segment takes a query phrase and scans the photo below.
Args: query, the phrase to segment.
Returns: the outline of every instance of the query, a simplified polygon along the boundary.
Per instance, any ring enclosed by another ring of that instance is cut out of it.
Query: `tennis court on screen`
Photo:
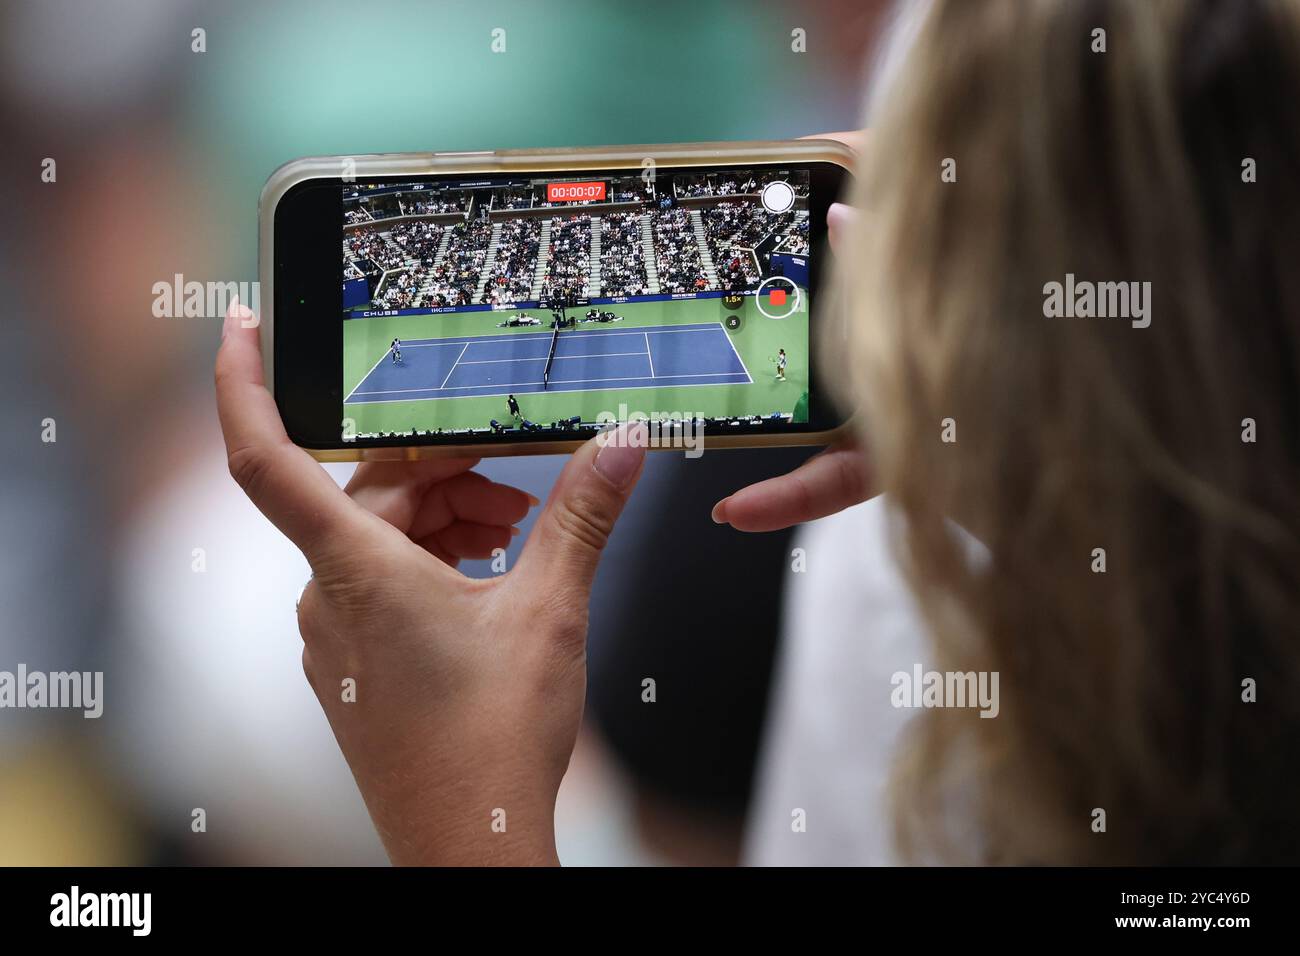
[[[560,332],[551,358],[552,331],[529,333],[402,341],[402,361],[394,364],[389,353],[383,354],[345,401],[354,404],[564,391],[587,391],[641,387],[743,384],[753,381],[721,323],[699,324],[620,329],[606,328]]]

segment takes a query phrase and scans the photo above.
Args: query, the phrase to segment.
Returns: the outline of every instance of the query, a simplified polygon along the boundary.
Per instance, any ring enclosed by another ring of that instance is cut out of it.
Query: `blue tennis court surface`
[[[694,385],[747,384],[753,382],[721,323],[622,329],[567,330],[560,333],[546,391],[552,392]],[[395,364],[386,352],[345,401],[352,404],[543,392],[543,375],[553,333],[544,332],[403,341],[401,364]]]

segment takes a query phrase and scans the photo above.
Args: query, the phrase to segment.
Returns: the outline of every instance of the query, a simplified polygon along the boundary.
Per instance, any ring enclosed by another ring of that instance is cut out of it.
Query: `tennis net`
[[[555,356],[559,330],[558,325],[554,330],[550,344],[548,356],[544,369],[543,376],[543,388],[545,390],[549,382],[549,376]]]

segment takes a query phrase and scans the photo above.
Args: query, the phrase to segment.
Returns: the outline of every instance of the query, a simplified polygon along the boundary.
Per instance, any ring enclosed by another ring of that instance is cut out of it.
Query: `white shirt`
[[[749,865],[890,865],[898,862],[893,845],[893,819],[888,797],[891,762],[903,731],[918,712],[891,706],[891,676],[919,664],[929,670],[931,655],[918,609],[891,553],[887,503],[880,497],[801,528],[792,545],[802,550],[807,569],[787,571],[784,633],[742,858]],[[798,811],[803,811],[806,829],[796,829]]]

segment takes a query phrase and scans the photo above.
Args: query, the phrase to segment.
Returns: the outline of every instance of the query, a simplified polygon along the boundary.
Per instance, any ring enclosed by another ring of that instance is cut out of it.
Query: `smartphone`
[[[834,140],[792,141],[331,157],[295,160],[272,173],[259,200],[261,331],[267,378],[290,438],[321,460],[416,458],[442,454],[486,456],[570,451],[610,423],[643,417],[652,427],[652,447],[680,447],[691,438],[706,447],[825,444],[844,423],[819,373],[816,358],[829,262],[825,211],[847,188],[853,153]]]

